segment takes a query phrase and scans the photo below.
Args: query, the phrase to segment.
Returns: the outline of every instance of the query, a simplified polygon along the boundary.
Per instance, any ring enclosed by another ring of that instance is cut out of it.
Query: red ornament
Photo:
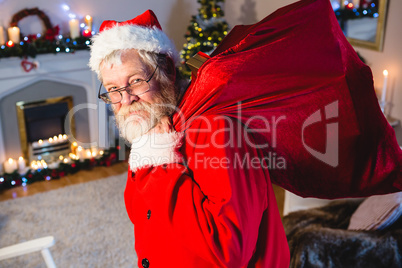
[[[76,166],[75,162],[74,164],[73,162],[71,165],[72,168],[75,168]]]
[[[10,40],[5,44],[9,47],[14,47],[14,42]]]
[[[85,29],[87,30],[84,30],[82,34],[83,34],[84,37],[91,37],[92,35],[91,31],[89,29]]]
[[[21,65],[25,72],[29,72],[33,69],[37,68],[38,67],[38,63],[36,62],[32,62],[25,59],[21,61]]]

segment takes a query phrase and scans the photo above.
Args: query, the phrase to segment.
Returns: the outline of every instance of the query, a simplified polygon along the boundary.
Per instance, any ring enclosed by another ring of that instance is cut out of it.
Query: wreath
[[[44,37],[46,40],[53,41],[55,38],[59,33],[59,26],[53,27],[48,16],[42,11],[37,8],[33,8],[29,9],[24,9],[20,11],[13,15],[13,16],[10,23],[10,27],[13,27],[18,26],[18,22],[22,19],[28,16],[35,15],[39,17],[42,21],[45,26],[46,30],[44,33]],[[35,40],[38,37],[35,35],[28,35],[28,42]]]

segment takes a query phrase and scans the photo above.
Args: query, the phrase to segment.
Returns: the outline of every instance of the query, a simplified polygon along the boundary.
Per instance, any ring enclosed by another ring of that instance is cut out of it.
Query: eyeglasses
[[[104,88],[102,82],[99,88],[98,97],[100,99],[101,99],[108,104],[115,104],[121,102],[121,101],[123,97],[122,92],[125,91],[130,95],[133,96],[138,96],[147,92],[150,91],[149,81],[151,80],[155,73],[158,68],[158,64],[154,71],[151,75],[147,80],[140,79],[136,79],[133,83],[128,85],[128,86],[117,89],[104,93],[100,94],[101,90],[101,88]],[[106,88],[105,91],[107,91]]]

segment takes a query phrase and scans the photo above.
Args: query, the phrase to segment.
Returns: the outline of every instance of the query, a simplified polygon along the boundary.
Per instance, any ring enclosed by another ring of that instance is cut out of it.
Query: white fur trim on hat
[[[91,54],[88,66],[99,75],[100,73],[100,65],[103,60],[104,59],[113,52],[118,50],[133,49],[142,50],[150,52],[165,54],[170,57],[171,57],[175,64],[179,62],[179,55],[173,43],[163,31],[156,27],[151,28],[134,25],[127,25],[119,26],[117,25],[101,32],[92,37]]]
[[[169,133],[147,134],[137,138],[132,141],[132,144],[129,159],[129,164],[132,171],[134,172],[143,167],[152,166],[156,166],[166,164],[175,163],[179,163],[183,161],[183,157],[179,150],[182,144],[182,140],[184,135],[182,132],[171,132]]]

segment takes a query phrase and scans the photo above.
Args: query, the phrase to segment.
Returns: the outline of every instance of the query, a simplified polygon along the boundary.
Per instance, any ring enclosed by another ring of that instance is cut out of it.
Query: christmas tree
[[[187,43],[183,45],[180,55],[182,65],[180,69],[181,73],[187,78],[191,78],[191,71],[184,63],[199,51],[209,54],[212,53],[228,32],[229,31],[227,23],[223,17],[224,13],[222,6],[225,0],[196,0],[201,6],[198,10],[199,14],[193,16],[188,27],[185,37],[187,39]]]

